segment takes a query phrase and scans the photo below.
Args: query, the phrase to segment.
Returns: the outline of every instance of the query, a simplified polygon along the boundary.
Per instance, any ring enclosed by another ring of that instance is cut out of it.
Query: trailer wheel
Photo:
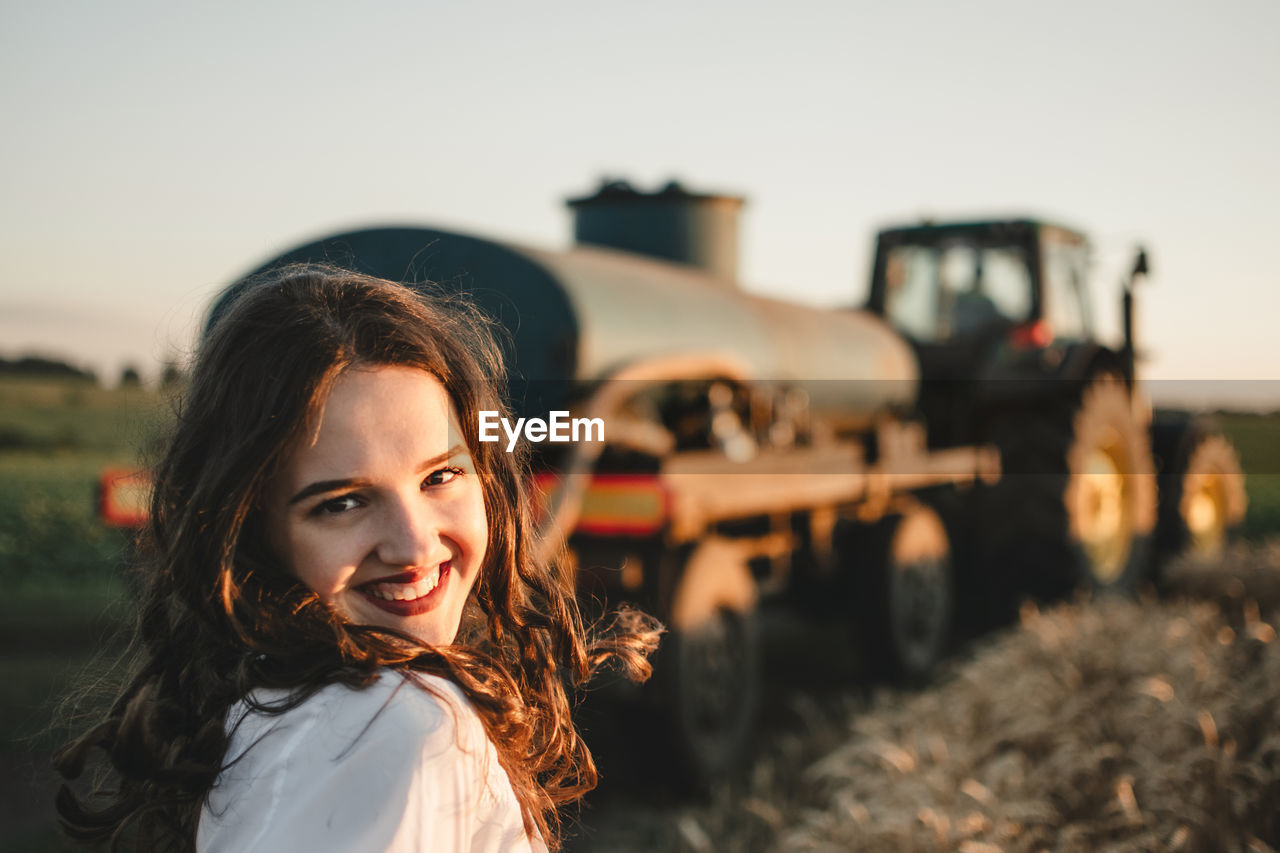
[[[909,683],[924,683],[949,648],[954,602],[953,565],[949,536],[936,511],[923,505],[915,504],[884,519],[872,533],[874,564],[863,567],[857,586],[857,632],[860,652],[875,675]],[[849,553],[843,562],[856,566],[857,554]]]
[[[676,587],[670,610],[670,634],[665,638],[657,672],[661,676],[662,698],[688,786],[698,790],[725,778],[744,765],[750,756],[759,706],[762,663],[759,644],[755,583],[740,550],[730,541],[711,537],[698,545],[685,563]]]
[[[1004,577],[1007,591],[1017,595],[1029,592],[1053,599],[1079,587],[1133,594],[1147,575],[1156,519],[1156,489],[1149,435],[1134,413],[1127,387],[1118,379],[1103,375],[1085,386],[1074,409],[1050,406],[1043,411],[1010,415],[995,423],[991,435],[1002,451],[1003,474],[986,506],[983,520],[991,547],[986,548],[990,568],[1013,573]]]
[[[1247,507],[1245,479],[1237,453],[1222,431],[1211,421],[1174,415],[1167,420],[1158,419],[1153,428],[1153,436],[1161,462],[1157,550],[1160,561],[1185,553],[1208,560],[1220,557],[1228,545],[1239,533]]]

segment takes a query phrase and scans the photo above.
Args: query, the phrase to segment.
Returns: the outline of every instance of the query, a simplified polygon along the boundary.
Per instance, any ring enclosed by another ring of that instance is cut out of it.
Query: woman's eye
[[[423,487],[442,485],[451,481],[463,473],[462,468],[452,467],[437,470],[430,473],[423,482]]]
[[[356,508],[360,505],[359,499],[353,495],[343,495],[323,502],[316,507],[314,511],[317,514],[322,514],[335,515],[344,513]]]

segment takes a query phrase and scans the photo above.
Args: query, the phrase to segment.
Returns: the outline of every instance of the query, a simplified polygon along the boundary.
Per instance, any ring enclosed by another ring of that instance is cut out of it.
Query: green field
[[[1247,538],[1259,540],[1280,531],[1280,417],[1273,415],[1234,414],[1219,416],[1223,428],[1234,444],[1240,457],[1242,467],[1246,474],[1249,503],[1243,531]]]
[[[105,527],[97,521],[95,496],[99,474],[109,466],[135,467],[149,454],[170,409],[159,393],[139,388],[109,390],[74,381],[7,379],[0,381],[0,576],[9,591],[44,591],[61,584],[101,581],[120,561],[128,538],[123,532]]]

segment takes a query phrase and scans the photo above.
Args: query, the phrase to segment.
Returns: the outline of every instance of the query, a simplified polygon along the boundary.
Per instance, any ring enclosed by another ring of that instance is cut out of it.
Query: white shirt
[[[545,851],[540,838],[531,843],[525,832],[518,800],[476,713],[458,686],[440,677],[422,676],[430,692],[389,671],[365,690],[330,684],[293,709],[275,716],[251,711],[241,702],[228,713],[229,745],[223,769],[201,812],[196,845],[198,853],[282,853],[468,851]],[[257,698],[266,703],[286,697],[284,691],[258,691]]]

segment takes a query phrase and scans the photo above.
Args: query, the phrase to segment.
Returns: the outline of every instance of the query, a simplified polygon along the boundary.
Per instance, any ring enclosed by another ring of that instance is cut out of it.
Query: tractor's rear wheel
[[[989,491],[982,521],[987,547],[983,549],[989,568],[1002,570],[1005,593],[1058,597],[1077,587],[1133,594],[1147,577],[1156,519],[1156,488],[1147,426],[1136,416],[1126,384],[1106,375],[1086,384],[1074,406],[1047,406],[1038,411],[1006,416],[992,424],[990,436],[1002,450],[1003,479]]]

